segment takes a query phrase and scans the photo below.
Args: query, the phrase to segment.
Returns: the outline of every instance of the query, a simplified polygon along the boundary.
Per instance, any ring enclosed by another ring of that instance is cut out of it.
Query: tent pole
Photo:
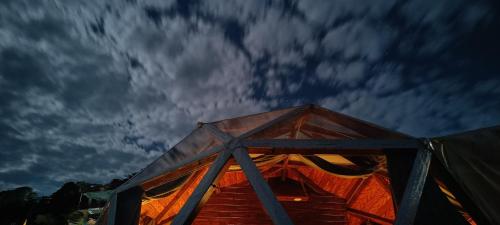
[[[225,172],[229,166],[227,162],[231,156],[233,149],[226,149],[217,156],[214,162],[191,195],[187,201],[173,220],[172,225],[182,225],[191,224],[194,220],[196,216],[200,209],[200,207],[210,196],[213,191],[213,185]]]
[[[395,225],[413,225],[417,212],[419,204],[430,165],[432,154],[429,150],[422,146],[418,148],[417,152],[408,181],[406,185],[404,193],[396,218]]]
[[[266,182],[256,166],[248,154],[245,148],[241,147],[238,147],[234,150],[233,155],[236,160],[240,165],[247,178],[252,186],[267,212],[271,218],[274,224],[281,225],[292,225],[293,223],[284,209],[277,199],[269,186]]]

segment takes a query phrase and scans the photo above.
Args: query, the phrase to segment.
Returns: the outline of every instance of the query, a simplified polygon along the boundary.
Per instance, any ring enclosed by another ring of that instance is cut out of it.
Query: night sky
[[[399,2],[391,0],[286,1],[226,0],[195,1],[137,0],[77,0],[43,1],[1,0],[0,5],[0,190],[26,185],[33,187],[42,194],[50,194],[66,181],[104,182],[138,171],[194,129],[198,121],[209,121],[308,103],[313,103],[417,137],[430,137],[500,124],[500,10],[497,1],[457,0],[414,0]]]

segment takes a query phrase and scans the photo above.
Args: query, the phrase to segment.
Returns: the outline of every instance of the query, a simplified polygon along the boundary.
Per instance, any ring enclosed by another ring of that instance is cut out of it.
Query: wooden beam
[[[327,135],[331,137],[336,137],[352,139],[354,137],[361,138],[364,136],[353,134],[355,135],[348,135],[343,133],[339,131],[334,131],[328,130],[324,128],[308,124],[305,124],[303,127],[304,130],[322,135]]]
[[[311,111],[315,114],[323,116],[326,119],[332,122],[340,125],[346,128],[351,129],[363,136],[367,137],[382,138],[407,138],[410,136],[394,131],[392,131],[374,124],[353,117],[337,112],[326,109],[319,106],[314,106]]]
[[[280,166],[274,166],[266,170],[261,172],[264,177],[266,178],[271,175],[271,174],[276,173],[282,170],[284,168]]]
[[[259,140],[243,140],[241,141],[244,147],[255,148],[276,148],[317,150],[324,149],[350,150],[385,149],[396,149],[400,150],[407,149],[416,149],[420,147],[420,143],[415,139],[355,139],[333,140],[315,140],[293,139],[261,139]]]
[[[348,207],[346,210],[347,210],[347,212],[355,216],[363,218],[373,222],[384,224],[392,225],[394,222],[393,220],[376,215],[365,212],[351,208]]]
[[[309,133],[302,129],[303,130],[298,131],[307,137],[311,139],[323,139],[325,138],[321,136],[314,133]]]
[[[281,225],[289,225],[293,224],[292,220],[289,217],[283,207],[278,201],[268,184],[267,184],[245,149],[241,147],[234,149],[233,156],[237,160],[249,181],[270,217],[274,224]]]
[[[287,167],[290,168],[298,168],[306,166],[308,166],[302,162],[298,161],[289,161]],[[272,167],[277,167],[282,168],[282,164],[276,164],[272,165]]]
[[[349,201],[349,203],[352,202],[353,197],[355,193],[360,186],[363,182],[366,179],[360,178],[358,178],[352,186],[347,193],[345,199],[346,199],[346,203],[347,207],[349,204],[347,204]]]
[[[175,215],[171,215],[173,216],[170,216],[167,218],[157,223],[157,225],[165,225],[170,224],[170,222],[174,219]]]
[[[290,134],[290,139],[297,139],[299,133],[303,125],[304,121],[308,119],[308,114],[304,114],[306,115],[301,116],[299,120],[294,124],[294,127]]]
[[[156,221],[160,221],[163,217],[180,198],[185,192],[192,184],[202,173],[203,169],[199,169],[201,170],[196,171],[182,186],[179,190],[177,190],[174,196],[169,202],[163,209],[156,217],[154,220]]]
[[[124,191],[134,186],[140,185],[144,182],[148,180],[154,179],[168,172],[174,171],[183,166],[193,163],[197,162],[202,161],[208,157],[221,151],[224,149],[224,146],[219,145],[206,150],[201,152],[197,154],[191,158],[187,158],[180,161],[160,170],[154,172],[153,174],[145,176],[141,178],[134,178],[143,173],[144,172],[140,172],[123,184],[116,189],[116,193]],[[150,166],[154,164],[157,160],[161,160],[163,157],[159,157],[159,158],[149,165],[142,171],[144,171]]]
[[[297,139],[299,133],[303,125],[304,121],[305,121],[308,119],[308,115],[306,112],[306,114],[301,116],[299,120],[294,124],[294,127],[289,137],[291,139]],[[287,155],[287,157],[283,163],[283,168],[281,176],[281,180],[284,181],[285,181],[287,176],[288,170],[289,159],[289,155]]]
[[[209,156],[206,158],[199,161],[195,164],[192,164],[181,167],[175,171],[168,173],[164,175],[157,176],[157,177],[150,180],[144,182],[141,186],[142,186],[144,190],[150,190],[161,185],[171,181],[175,180],[188,174],[192,171],[196,170],[197,171],[209,165],[209,163],[213,162],[215,159],[217,155],[213,155]]]
[[[255,134],[263,131],[277,124],[287,120],[292,119],[298,116],[299,116],[306,111],[306,110],[311,108],[311,105],[306,105],[297,108],[264,124],[237,137],[241,140],[245,139]]]
[[[372,175],[376,181],[376,182],[380,184],[391,197],[393,208],[395,212],[397,212],[398,206],[396,198],[394,194],[394,192],[390,183],[390,181],[388,182],[385,181],[385,179],[391,179],[386,176],[386,175],[377,172]]]
[[[305,183],[304,179],[300,179],[300,184],[303,191],[308,198],[309,196],[309,194],[306,187],[305,188]]]
[[[294,154],[304,155],[327,154],[336,154],[346,156],[357,156],[376,155],[380,155],[380,156],[384,155],[384,151],[377,149],[358,149],[354,150],[342,149],[300,149],[296,148],[292,149],[284,148],[263,148],[265,147],[253,148],[252,147],[247,149],[250,154],[262,154],[271,155]]]
[[[180,225],[191,224],[196,216],[200,209],[200,205],[204,203],[209,197],[213,190],[213,183],[216,183],[219,178],[223,175],[228,166],[227,162],[231,156],[233,149],[226,149],[220,153],[214,162],[198,185],[189,198],[175,217],[171,225]]]
[[[283,163],[283,168],[281,176],[281,180],[284,181],[286,180],[287,173],[289,160],[289,159],[288,155],[287,157]]]
[[[357,182],[355,184],[346,197],[346,205],[349,206],[353,203],[353,202],[359,195],[362,189],[368,184],[368,179],[369,181],[370,177],[366,178],[359,178],[361,179]]]
[[[381,174],[375,173],[371,176],[373,176],[375,180],[387,193],[391,194],[392,192],[392,187],[391,189],[390,184],[385,181]]]
[[[214,125],[211,123],[207,123],[209,124],[203,124],[203,126],[207,127],[210,132],[220,140],[226,143],[227,143],[234,138],[230,135],[224,132],[219,129]]]
[[[305,182],[305,184],[315,192],[319,194],[331,194],[319,186],[313,181],[308,177],[303,174],[298,170],[294,168],[290,170],[297,174],[301,180]]]
[[[414,221],[418,208],[420,200],[429,168],[432,156],[432,154],[429,150],[424,147],[418,149],[407,184],[406,185],[403,197],[397,215],[395,225],[412,225]]]

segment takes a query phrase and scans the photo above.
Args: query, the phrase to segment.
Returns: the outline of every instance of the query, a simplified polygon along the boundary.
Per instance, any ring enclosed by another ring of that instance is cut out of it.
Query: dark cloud
[[[197,121],[209,121],[309,102],[318,102],[330,108],[417,136],[438,135],[500,123],[499,79],[500,67],[495,60],[499,51],[498,10],[489,3],[466,0],[434,2],[430,1],[198,1],[64,1],[2,1],[0,9],[0,189],[29,184],[46,195],[53,191],[62,183],[71,180],[102,182],[137,171],[165,151],[193,128]]]

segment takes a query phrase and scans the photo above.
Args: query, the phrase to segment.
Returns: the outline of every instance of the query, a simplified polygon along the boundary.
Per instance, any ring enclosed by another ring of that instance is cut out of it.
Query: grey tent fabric
[[[491,224],[500,224],[500,187],[500,125],[494,127],[486,128],[448,136],[433,138],[431,141],[436,156],[458,184],[481,211]]]
[[[116,191],[120,192],[133,187],[139,185],[145,181],[166,173],[171,172],[181,167],[205,158],[211,155],[218,153],[222,148],[222,142],[218,139],[204,126],[201,125],[188,135],[182,140],[145,168],[117,189]],[[253,129],[289,112],[297,109],[301,107],[294,107],[284,109],[241,117],[213,122],[215,126],[231,135],[236,136]]]
[[[173,192],[183,185],[187,181],[191,174],[191,173],[185,175],[173,180],[169,182],[167,182],[159,186],[153,188],[149,190],[145,191],[143,198],[146,199],[150,199],[161,198],[166,196]]]
[[[127,225],[133,225],[138,224],[140,213],[141,204],[141,199],[144,192],[141,187],[137,186],[117,194],[116,205],[116,211],[114,217],[114,224]]]
[[[354,178],[365,177],[370,175],[376,171],[378,164],[374,161],[368,165],[366,165],[363,167],[358,166],[358,168],[347,167],[328,162],[320,157],[313,155],[306,156],[301,156],[302,161],[308,161],[314,164],[317,168],[330,174],[338,176]],[[309,162],[305,162],[306,164]],[[357,157],[360,158],[362,157]]]
[[[199,127],[160,157],[145,168],[117,189],[117,193],[138,185],[147,180],[167,172],[170,172],[180,167],[207,157],[221,150],[221,143],[217,138],[213,136],[207,128],[203,127]]]

